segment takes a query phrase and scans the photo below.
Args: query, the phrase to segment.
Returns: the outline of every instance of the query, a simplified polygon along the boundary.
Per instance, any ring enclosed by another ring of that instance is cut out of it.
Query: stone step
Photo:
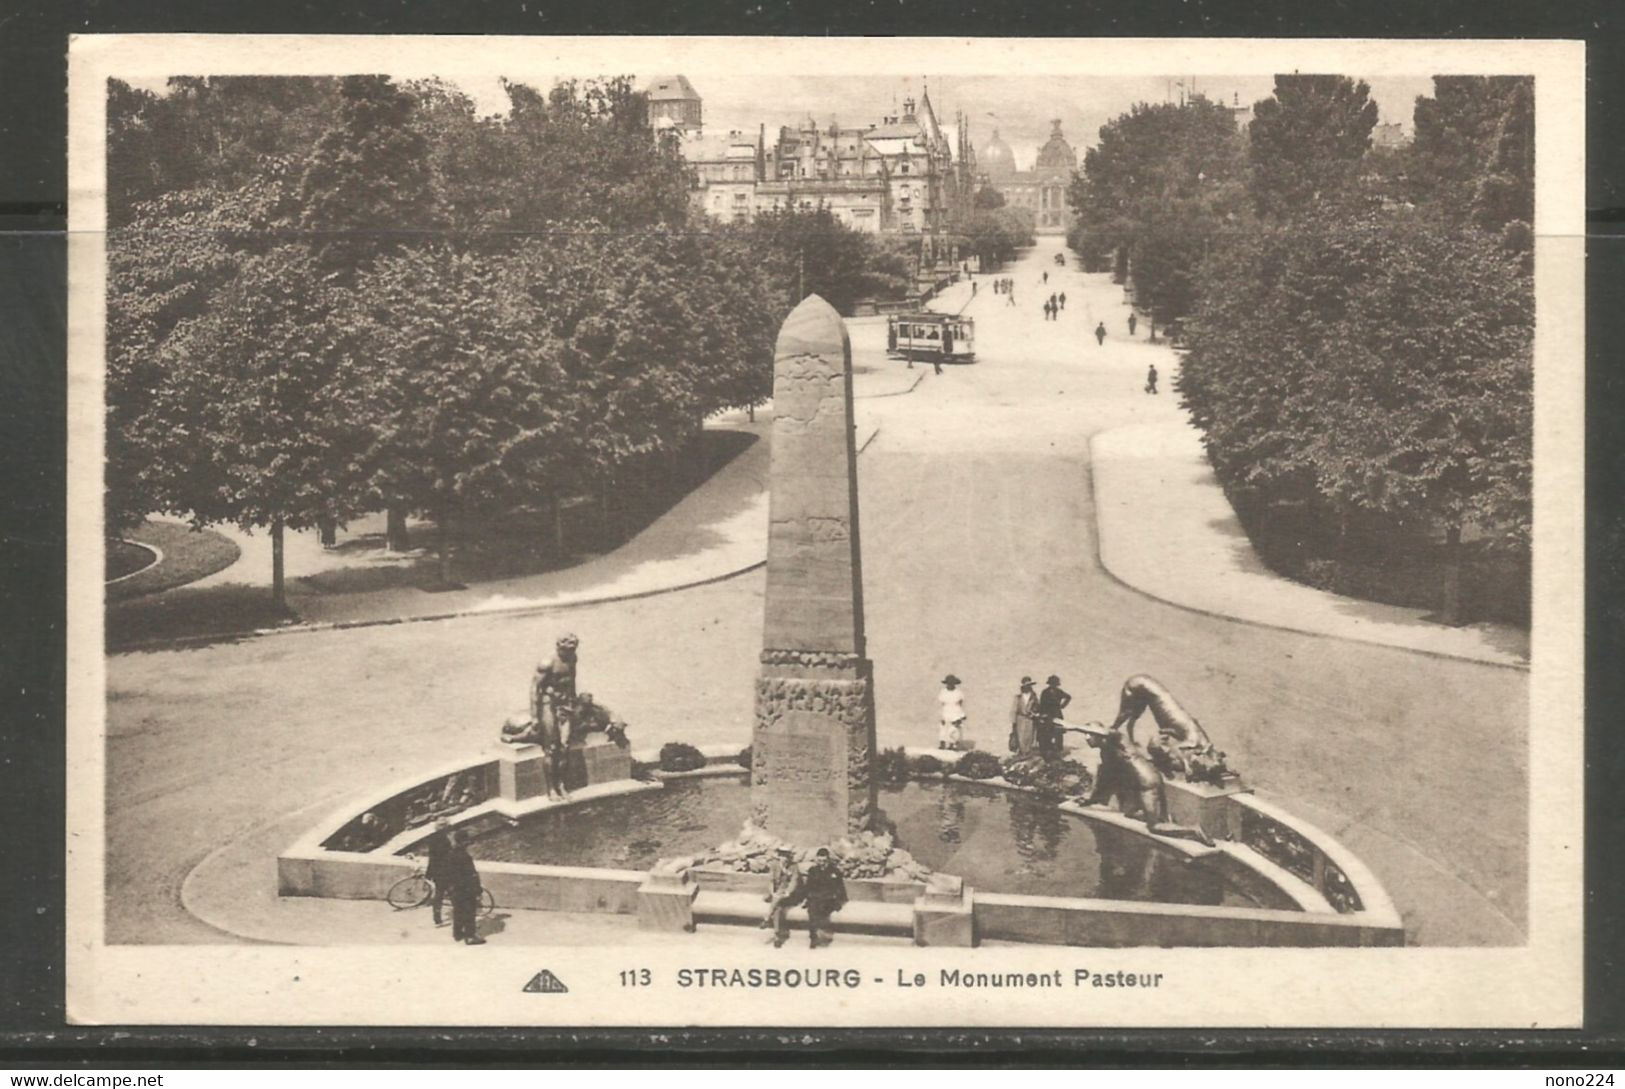
[[[836,932],[877,934],[912,938],[914,931],[913,904],[904,904],[849,900],[845,907],[833,916]],[[732,892],[702,891],[694,898],[693,913],[696,923],[757,926],[765,916],[767,905],[758,894]],[[806,930],[807,916],[804,906],[789,910],[791,929]]]

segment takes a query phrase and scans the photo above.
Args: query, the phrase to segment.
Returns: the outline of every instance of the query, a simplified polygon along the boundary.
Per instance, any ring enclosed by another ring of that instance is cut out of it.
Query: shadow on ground
[[[149,642],[187,638],[226,639],[256,630],[309,620],[385,620],[393,617],[359,595],[429,594],[448,589],[441,583],[436,527],[429,523],[414,528],[411,552],[387,553],[381,533],[349,536],[334,549],[355,559],[356,564],[288,581],[289,609],[277,610],[265,585],[235,582],[199,587],[181,587],[129,601],[107,602],[106,647],[112,652]],[[759,436],[746,430],[704,431],[692,471],[621,496],[613,509],[577,507],[566,518],[566,548],[561,552],[550,546],[551,533],[540,519],[520,514],[465,527],[453,545],[455,589],[518,590],[490,585],[553,573],[566,573],[623,548],[756,443]],[[734,501],[706,502],[698,512],[700,525],[685,528],[660,544],[676,556],[705,550],[719,541],[703,524],[706,519],[731,515],[743,499],[731,497]],[[411,615],[458,608],[450,602],[427,608],[410,602],[395,615]],[[355,598],[357,615],[346,615],[346,598]]]

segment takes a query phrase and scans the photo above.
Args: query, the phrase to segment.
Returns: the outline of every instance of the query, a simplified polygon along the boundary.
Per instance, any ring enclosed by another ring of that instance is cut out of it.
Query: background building
[[[657,128],[672,128],[697,132],[702,128],[702,100],[688,80],[682,74],[654,79],[646,89],[649,105],[650,123]]]
[[[867,127],[842,127],[836,120],[820,126],[810,116],[796,126],[782,126],[770,137],[764,125],[755,136],[737,131],[715,137],[703,131],[703,103],[690,82],[681,75],[657,79],[648,86],[651,122],[658,130],[678,130],[683,154],[694,170],[694,201],[709,217],[726,222],[747,221],[761,211],[826,207],[843,223],[859,231],[921,236],[930,252],[950,228],[956,211],[969,203],[975,158],[961,117],[957,133],[959,156],[941,126],[927,94],[905,100],[899,112]]]
[[[1077,166],[1076,152],[1062,134],[1061,120],[1052,120],[1052,131],[1048,140],[1037,152],[1034,169],[1027,171],[1017,170],[1012,151],[995,129],[989,141],[977,155],[977,163],[988,184],[1002,195],[1009,206],[1027,209],[1033,214],[1036,232],[1040,234],[1065,234],[1072,224],[1072,215],[1067,198],[1067,191]]]

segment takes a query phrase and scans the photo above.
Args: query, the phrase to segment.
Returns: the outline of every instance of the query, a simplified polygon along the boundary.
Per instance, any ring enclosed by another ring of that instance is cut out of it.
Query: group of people
[[[809,922],[809,947],[816,948],[832,944],[834,934],[832,918],[847,902],[846,887],[829,849],[821,846],[816,852],[812,863],[804,872],[797,862],[793,848],[781,844],[777,849],[770,875],[770,889],[764,899],[770,906],[759,927],[773,930],[772,945],[780,948],[789,938],[789,910],[805,904]]]
[[[1013,289],[1014,285],[1014,279],[1009,277],[1003,277],[992,280],[994,293],[1006,296],[1007,305],[1015,306]]]
[[[1060,676],[1052,674],[1047,679],[1043,692],[1036,692],[1032,676],[1022,676],[1014,702],[1009,740],[1009,751],[1023,757],[1036,755],[1048,758],[1061,755],[1064,713],[1073,698],[1061,686]],[[944,677],[938,697],[939,709],[939,749],[958,750],[962,746],[967,713],[965,709],[963,683],[956,675],[949,673]]]
[[[1058,320],[1058,313],[1065,309],[1066,297],[1065,292],[1051,294],[1044,304],[1045,320]]]

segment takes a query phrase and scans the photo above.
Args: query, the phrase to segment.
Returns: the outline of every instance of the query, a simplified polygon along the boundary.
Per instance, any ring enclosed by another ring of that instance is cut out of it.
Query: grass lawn
[[[140,545],[150,545],[162,552],[162,560],[131,577],[107,587],[108,601],[126,600],[185,585],[224,569],[237,560],[241,552],[237,545],[221,535],[207,529],[195,530],[180,523],[148,520],[126,533],[127,541]],[[109,577],[114,577],[114,545],[109,543]],[[119,542],[125,550],[130,544]]]

